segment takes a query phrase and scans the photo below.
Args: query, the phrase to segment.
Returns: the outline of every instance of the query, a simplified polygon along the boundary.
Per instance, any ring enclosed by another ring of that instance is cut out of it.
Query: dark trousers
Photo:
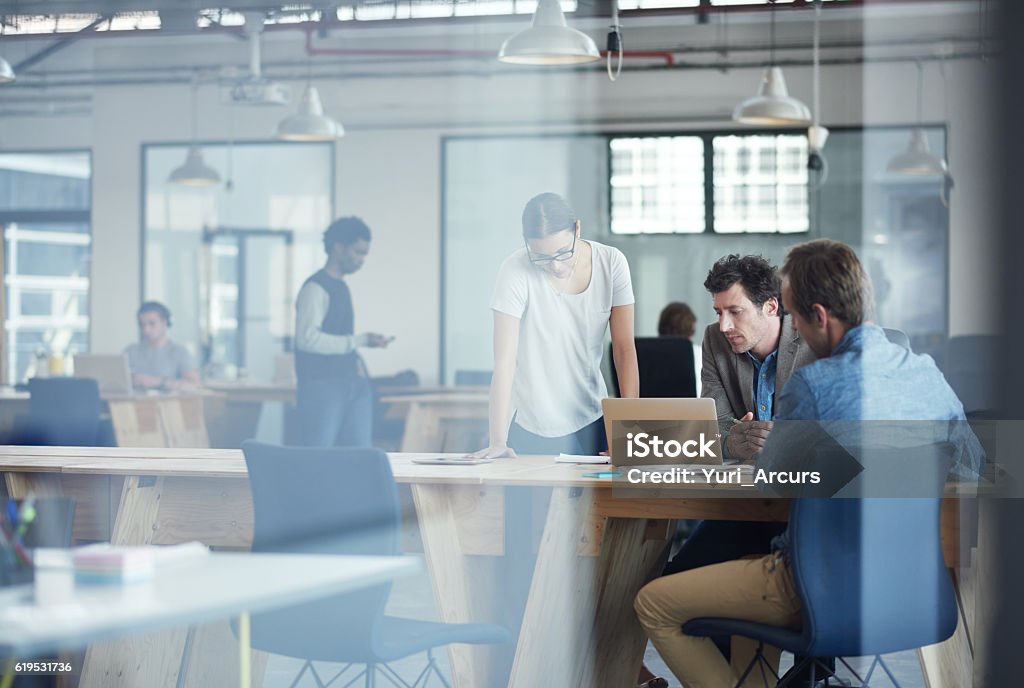
[[[770,546],[772,538],[782,533],[786,528],[787,524],[783,522],[761,522],[704,520],[699,523],[691,535],[686,539],[678,552],[666,566],[662,575],[668,575],[755,555],[768,555],[771,551]]]
[[[353,447],[372,447],[372,392],[368,379],[363,376],[354,375],[343,378],[326,378],[300,381],[297,387],[297,407],[302,445],[314,447],[346,446]]]
[[[514,417],[510,428],[507,444],[519,454],[555,455],[562,453],[577,455],[595,455],[608,449],[603,416],[592,423],[568,435],[556,437],[545,437],[529,432],[517,424]]]

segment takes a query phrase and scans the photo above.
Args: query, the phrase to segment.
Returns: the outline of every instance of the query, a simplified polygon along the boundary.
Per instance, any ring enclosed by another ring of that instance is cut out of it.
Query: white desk
[[[58,607],[35,607],[32,586],[18,586],[0,590],[0,656],[24,659],[59,650],[82,648],[95,641],[200,623],[246,613],[262,612],[368,587],[401,576],[413,574],[420,568],[416,559],[406,557],[256,554],[244,553],[212,553],[203,560],[159,567],[152,581],[127,585],[75,585],[70,605]]]

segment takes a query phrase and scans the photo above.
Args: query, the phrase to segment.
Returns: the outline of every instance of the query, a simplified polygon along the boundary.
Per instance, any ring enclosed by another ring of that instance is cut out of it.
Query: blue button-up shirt
[[[758,457],[758,468],[771,469],[777,444],[785,447],[787,441],[780,429],[786,420],[851,421],[940,421],[924,425],[925,430],[944,429],[947,435],[940,438],[930,437],[928,441],[944,440],[954,446],[953,476],[971,480],[978,476],[984,457],[983,449],[966,422],[962,405],[931,358],[911,351],[889,341],[881,328],[869,323],[849,330],[829,356],[795,371],[780,394],[777,424],[764,450]],[[867,425],[848,422],[830,425],[829,430],[841,444],[849,440],[852,445],[867,435]],[[773,539],[772,548],[787,553],[789,542],[789,530]],[[906,434],[916,429],[914,423],[898,423],[895,427]]]
[[[754,413],[757,420],[772,420],[774,403],[777,363],[777,350],[770,353],[763,361],[759,360],[749,350],[747,354],[754,367],[753,389]]]

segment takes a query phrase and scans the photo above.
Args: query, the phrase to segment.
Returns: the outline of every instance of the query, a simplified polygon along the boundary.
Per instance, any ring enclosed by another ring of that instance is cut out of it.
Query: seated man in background
[[[658,337],[680,337],[691,341],[693,348],[695,379],[697,383],[696,394],[700,397],[700,387],[702,360],[702,351],[700,346],[693,341],[697,320],[696,315],[688,304],[683,302],[670,302],[662,310],[659,316],[658,327]]]
[[[977,476],[983,455],[979,443],[966,427],[962,405],[930,357],[917,354],[887,340],[883,330],[870,322],[873,309],[870,282],[853,249],[835,241],[817,240],[793,247],[782,270],[782,298],[794,328],[821,359],[794,372],[779,396],[776,420],[818,420],[943,421],[950,430],[945,440],[955,447],[954,475]],[[640,590],[634,605],[641,625],[677,678],[688,688],[733,688],[738,675],[712,641],[684,634],[681,626],[696,617],[729,617],[789,628],[801,627],[801,605],[788,564],[789,539],[787,530],[773,542],[771,554],[712,565],[657,579]],[[778,437],[772,433],[757,464],[772,456]]]
[[[125,348],[123,352],[127,357],[134,387],[143,389],[168,390],[185,390],[198,388],[200,384],[199,371],[192,356],[185,347],[172,341],[168,336],[168,330],[171,326],[171,313],[164,304],[154,301],[142,303],[137,313],[140,341]]]

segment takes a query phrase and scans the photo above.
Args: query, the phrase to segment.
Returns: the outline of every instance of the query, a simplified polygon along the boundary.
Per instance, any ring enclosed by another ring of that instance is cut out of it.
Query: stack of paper
[[[171,546],[155,546],[121,547],[104,544],[91,545],[73,550],[72,559],[76,583],[128,583],[151,579],[157,566],[164,567],[180,565],[204,558],[209,554],[209,549],[197,541]]]
[[[85,547],[75,552],[72,557],[76,583],[124,583],[148,580],[154,576],[156,558],[152,547],[115,547],[103,545]]]

